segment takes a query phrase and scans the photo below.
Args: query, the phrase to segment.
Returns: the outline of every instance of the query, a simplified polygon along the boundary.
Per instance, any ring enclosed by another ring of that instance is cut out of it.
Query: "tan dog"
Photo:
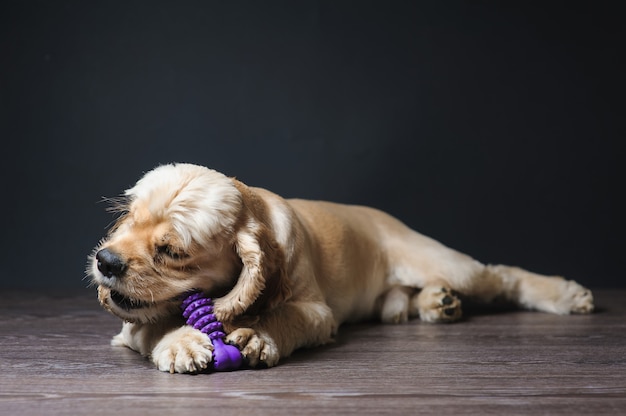
[[[417,316],[428,322],[452,322],[462,316],[459,293],[487,303],[498,296],[522,307],[560,314],[592,312],[593,302],[591,292],[573,281],[538,275],[515,267],[484,265],[410,229],[389,215],[371,208],[301,200],[286,200],[264,189],[248,187],[241,182],[204,167],[187,164],[170,164],[151,170],[129,190],[117,208],[122,215],[91,256],[88,271],[98,288],[99,300],[105,308],[125,321],[121,333],[113,338],[112,344],[128,347],[150,357],[160,370],[180,373],[203,371],[212,360],[212,344],[204,334],[184,324],[179,308],[182,297],[191,290],[200,290],[216,298],[215,312],[228,331],[227,341],[239,347],[250,366],[273,366],[296,349],[324,344],[331,341],[340,324],[377,317],[386,323],[400,323]]]

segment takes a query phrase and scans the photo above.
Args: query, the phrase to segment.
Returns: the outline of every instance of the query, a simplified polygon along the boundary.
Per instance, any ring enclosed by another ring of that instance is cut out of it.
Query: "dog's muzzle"
[[[134,309],[138,309],[145,308],[151,306],[151,303],[138,300],[127,297],[120,293],[114,290],[110,290],[110,298],[113,303],[119,307],[127,311],[130,311]]]

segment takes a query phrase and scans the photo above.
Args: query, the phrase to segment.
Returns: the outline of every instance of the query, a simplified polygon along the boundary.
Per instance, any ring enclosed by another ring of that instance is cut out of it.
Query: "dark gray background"
[[[416,229],[485,262],[522,265],[539,272],[563,274],[592,287],[623,287],[624,249],[623,157],[624,119],[624,26],[616,4],[566,2],[344,1],[155,2],[111,1],[4,1],[0,7],[2,182],[1,288],[83,288],[86,258],[111,220],[100,197],[118,195],[146,171],[163,162],[182,161],[203,164],[289,197],[302,197],[371,205],[389,211]]]

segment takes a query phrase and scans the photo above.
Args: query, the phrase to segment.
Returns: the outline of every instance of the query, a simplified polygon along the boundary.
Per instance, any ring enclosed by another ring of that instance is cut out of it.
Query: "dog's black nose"
[[[119,255],[105,248],[105,249],[100,250],[96,253],[97,267],[100,272],[106,277],[119,277],[123,274],[126,269],[126,264]]]

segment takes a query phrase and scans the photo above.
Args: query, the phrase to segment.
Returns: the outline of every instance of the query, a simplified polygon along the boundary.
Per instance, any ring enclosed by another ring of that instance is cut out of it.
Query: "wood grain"
[[[120,329],[120,322],[99,308],[93,292],[56,295],[47,293],[5,292],[0,295],[0,415],[152,414],[270,414],[274,415],[377,414],[526,414],[573,415],[626,414],[626,291],[597,291],[596,296],[600,311],[589,316],[557,316],[540,313],[512,311],[489,314],[478,311],[460,324],[432,325],[416,321],[398,326],[363,324],[343,327],[335,345],[300,352],[273,369],[194,375],[172,375],[157,371],[149,362],[130,350],[109,346],[109,339]]]

